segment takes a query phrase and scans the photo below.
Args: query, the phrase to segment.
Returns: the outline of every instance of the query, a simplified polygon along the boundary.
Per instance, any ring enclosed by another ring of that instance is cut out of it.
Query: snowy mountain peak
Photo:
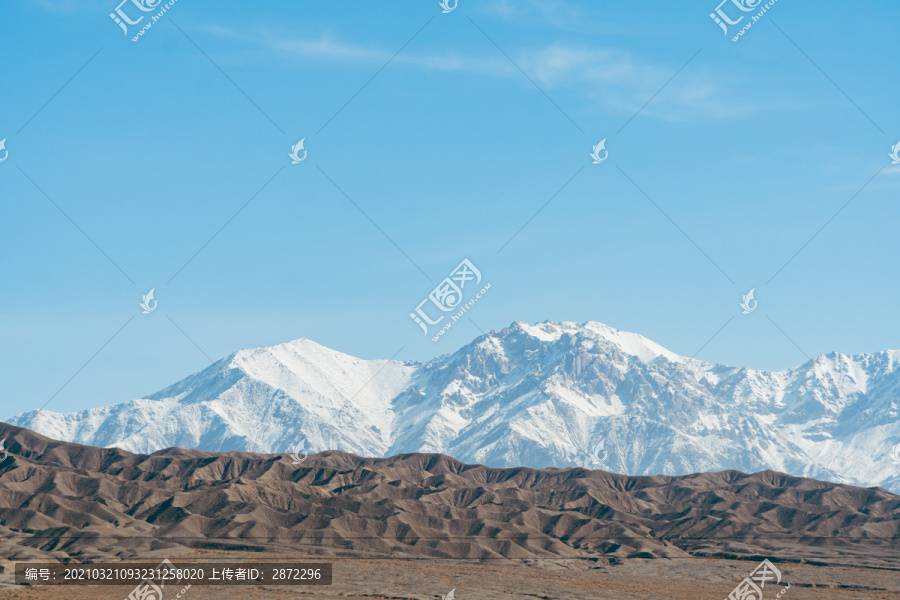
[[[338,449],[372,457],[411,452],[442,452],[463,461],[498,466],[582,466],[630,474],[677,474],[730,469],[753,472],[766,469],[860,485],[878,485],[900,492],[900,467],[890,459],[890,449],[900,443],[900,351],[851,356],[833,352],[779,373],[715,365],[679,356],[643,336],[595,322],[582,323],[547,321],[535,324],[515,322],[500,331],[483,335],[459,350],[424,363],[358,359],[303,338],[269,347],[241,350],[147,398],[72,414],[33,411],[13,418],[11,423],[66,441],[145,452],[173,446],[219,451],[289,452],[300,441],[307,452]]]
[[[518,334],[527,335],[542,342],[555,343],[565,336],[576,341],[586,350],[595,349],[598,343],[602,345],[609,344],[625,354],[636,357],[642,361],[649,362],[659,357],[663,357],[672,362],[681,362],[688,360],[672,352],[642,335],[617,329],[596,321],[589,321],[581,324],[574,322],[546,321],[533,325],[517,320],[501,333],[507,337]]]
[[[320,360],[323,356],[333,360],[360,360],[351,356],[332,349],[305,338],[300,338],[278,344],[270,347],[262,346],[240,350],[227,357],[235,369],[260,361],[277,361],[286,365]]]

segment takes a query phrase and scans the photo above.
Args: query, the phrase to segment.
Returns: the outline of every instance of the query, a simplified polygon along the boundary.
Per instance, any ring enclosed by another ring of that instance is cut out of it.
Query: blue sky
[[[735,43],[708,17],[716,2],[570,2],[559,0],[463,0],[446,15],[436,1],[253,4],[180,0],[135,43],[111,19],[116,1],[34,0],[3,4],[0,35],[7,50],[0,77],[0,136],[10,154],[0,165],[0,255],[4,276],[0,292],[0,368],[5,416],[40,407],[66,412],[145,396],[237,349],[304,337],[359,357],[422,360],[453,350],[485,331],[518,321],[594,320],[644,335],[681,354],[733,365],[782,370],[825,352],[861,353],[900,347],[900,322],[896,317],[900,169],[887,155],[900,139],[900,80],[891,72],[900,7],[886,3],[778,2]],[[478,267],[490,291],[439,341],[424,335],[408,315],[465,257]],[[144,316],[137,303],[153,287],[158,309]],[[744,316],[738,302],[753,287],[758,309]],[[595,165],[588,153],[604,137],[609,156]],[[308,156],[294,166],[288,152],[302,137]],[[136,19],[142,13],[129,1],[121,9]],[[735,19],[743,13],[729,2],[721,8]]]

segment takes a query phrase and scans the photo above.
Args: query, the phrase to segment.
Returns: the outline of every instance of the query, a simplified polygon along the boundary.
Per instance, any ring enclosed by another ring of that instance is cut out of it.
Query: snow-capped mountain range
[[[303,339],[274,346],[241,350],[147,398],[66,415],[42,410],[19,414],[9,422],[59,440],[146,453],[172,446],[217,451],[241,450],[264,453],[309,453],[334,448],[369,457],[416,452],[441,452],[463,461],[495,466],[584,467],[628,474],[682,474],[730,469],[752,472],[766,469],[863,486],[880,486],[900,494],[900,411],[900,350],[853,356],[829,353],[787,371],[770,372],[716,365],[676,355],[645,337],[596,323],[546,322],[534,325],[518,322],[505,329],[482,336],[459,350],[424,363],[358,359]]]

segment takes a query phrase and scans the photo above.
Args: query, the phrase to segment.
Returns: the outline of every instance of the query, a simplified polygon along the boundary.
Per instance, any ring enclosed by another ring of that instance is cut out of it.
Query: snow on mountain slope
[[[890,459],[891,447],[900,443],[900,351],[852,356],[832,353],[779,373],[709,364],[677,355],[642,336],[595,323],[548,322],[532,325],[518,322],[501,331],[482,336],[455,352],[422,364],[357,359],[305,340],[238,352],[148,398],[72,414],[32,411],[9,421],[57,439],[144,452],[175,446],[222,451],[289,452],[301,441],[308,452],[334,448],[372,457],[409,452],[442,452],[460,460],[496,466],[582,466],[630,474],[676,474],[733,469],[752,472],[767,469],[864,486],[879,485],[900,493],[900,466]]]
[[[289,451],[302,439],[309,440],[308,449],[325,444],[325,430],[347,450],[363,454],[381,453],[387,448],[393,426],[389,402],[406,387],[415,367],[394,361],[367,361],[343,354],[306,340],[297,340],[268,348],[257,348],[239,351],[147,398],[71,414],[34,411],[16,418],[58,439],[102,447],[118,447],[134,452],[151,452],[171,446],[219,451],[240,450],[255,452]],[[346,426],[357,421],[366,423],[364,427]]]

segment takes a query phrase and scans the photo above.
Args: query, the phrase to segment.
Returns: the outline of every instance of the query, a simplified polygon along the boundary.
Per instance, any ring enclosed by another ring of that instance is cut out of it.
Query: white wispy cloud
[[[726,118],[749,115],[754,109],[750,104],[729,97],[715,77],[699,64],[689,66],[667,85],[678,69],[676,65],[655,63],[643,60],[632,53],[617,49],[555,44],[540,49],[522,51],[517,59],[524,70],[547,89],[567,88],[577,91],[609,109],[626,112],[636,111],[658,92],[659,96],[644,111],[646,115],[669,120],[680,120],[699,115],[715,118]]]
[[[300,60],[331,60],[352,65],[364,65],[381,66],[397,52],[380,47],[361,45],[339,40],[329,34],[324,33],[314,37],[303,38],[260,29],[246,32],[219,26],[206,26],[204,30],[217,36],[231,40],[244,42],[269,51],[282,57]],[[427,70],[468,72],[499,76],[512,75],[516,69],[500,56],[487,58],[471,55],[462,55],[454,52],[428,53],[403,52],[393,58],[392,63]]]
[[[459,72],[506,78],[521,78],[520,68],[541,87],[549,91],[560,90],[578,95],[594,104],[623,114],[636,111],[670,79],[680,65],[652,63],[621,49],[570,45],[557,43],[538,48],[507,50],[515,65],[493,49],[479,54],[460,52],[456,50],[426,52],[406,50],[392,59],[392,65],[431,71]],[[300,61],[332,61],[349,65],[370,65],[377,68],[389,60],[396,50],[347,42],[325,33],[312,37],[302,37],[265,30],[241,31],[212,25],[205,30],[220,37],[253,45],[271,54]],[[681,120],[699,116],[706,118],[723,118],[746,115],[753,109],[750,105],[727,97],[714,77],[706,73],[703,67],[693,66],[674,79],[644,112],[648,116],[671,120]]]
[[[287,37],[274,32],[264,30],[242,31],[216,25],[209,25],[202,28],[209,33],[228,40],[244,42],[288,55],[305,58],[327,59],[374,63],[385,60],[391,55],[381,49],[362,46],[339,41],[324,33],[315,38],[302,38],[294,36]]]

